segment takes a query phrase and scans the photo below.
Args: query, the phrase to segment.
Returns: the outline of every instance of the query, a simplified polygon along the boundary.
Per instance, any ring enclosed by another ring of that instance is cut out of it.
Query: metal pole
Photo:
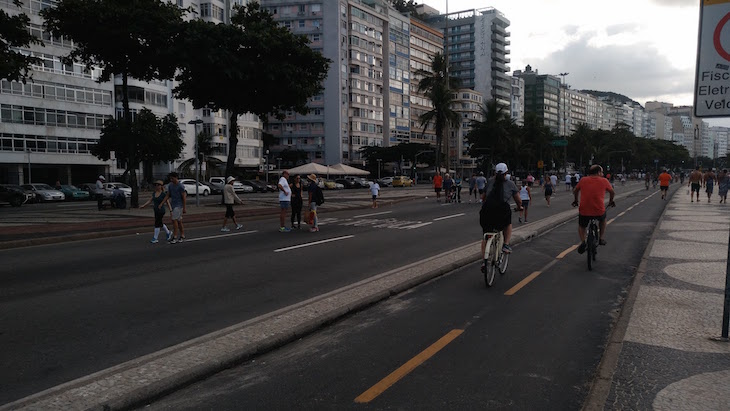
[[[200,203],[199,198],[200,198],[199,193],[199,184],[200,175],[199,170],[200,172],[199,161],[199,146],[197,130],[197,123],[194,127],[195,135],[195,157],[196,179],[196,207],[199,207]]]
[[[723,310],[722,325],[722,332],[721,336],[726,342],[728,339],[730,320],[730,236],[729,234],[728,249],[728,257],[726,265],[726,282],[724,304]]]
[[[31,161],[31,150],[29,149],[27,149],[28,155],[28,184],[32,184],[32,180]]]
[[[694,163],[695,167],[698,165],[697,160],[697,142],[699,138],[699,126],[697,125],[695,126],[694,147]]]
[[[269,154],[269,150],[266,150],[265,167],[266,182],[268,185],[269,181],[269,169],[268,164]]]

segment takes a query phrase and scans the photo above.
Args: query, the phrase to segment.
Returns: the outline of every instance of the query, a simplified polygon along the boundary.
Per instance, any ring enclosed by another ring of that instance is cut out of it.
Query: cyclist
[[[615,193],[610,183],[603,176],[603,168],[598,164],[591,166],[588,176],[582,179],[573,191],[574,197],[573,207],[579,206],[579,235],[581,243],[577,250],[581,254],[585,252],[586,248],[586,228],[589,222],[593,218],[599,220],[599,245],[606,245],[605,237],[606,225],[606,212],[604,204],[605,192],[610,193],[609,206],[615,207],[614,198]]]
[[[518,189],[512,181],[506,180],[507,166],[505,163],[498,163],[495,169],[496,175],[490,178],[487,182],[483,199],[483,204],[480,213],[480,223],[484,234],[496,230],[502,231],[504,238],[504,242],[502,250],[505,253],[511,253],[512,249],[509,245],[512,231],[510,199],[513,199],[517,205],[517,211],[522,210],[522,204]],[[481,251],[483,256],[486,246],[486,239],[482,238]]]

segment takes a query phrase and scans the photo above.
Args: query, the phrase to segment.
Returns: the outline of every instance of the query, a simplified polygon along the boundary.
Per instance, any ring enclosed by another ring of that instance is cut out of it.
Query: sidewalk
[[[675,192],[655,231],[602,362],[598,376],[585,407],[589,410],[627,410],[644,409],[667,410],[730,410],[730,343],[711,340],[721,335],[730,215],[730,205],[718,204],[717,194],[713,195],[713,203],[707,203],[706,193],[701,193],[702,202],[691,203],[684,186]]]

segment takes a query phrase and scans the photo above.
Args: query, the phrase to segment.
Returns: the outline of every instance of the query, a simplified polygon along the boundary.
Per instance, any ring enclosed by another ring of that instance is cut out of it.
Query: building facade
[[[411,85],[410,89],[411,137],[410,141],[414,143],[431,144],[436,144],[435,124],[431,122],[425,127],[421,124],[420,116],[433,109],[433,103],[422,93],[418,92],[418,83],[422,79],[415,74],[420,70],[431,71],[431,64],[435,55],[443,52],[443,33],[420,20],[412,17],[410,21],[411,25],[410,50]]]

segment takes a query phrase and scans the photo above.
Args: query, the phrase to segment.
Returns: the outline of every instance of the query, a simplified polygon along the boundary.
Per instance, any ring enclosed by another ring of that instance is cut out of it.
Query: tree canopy
[[[25,82],[29,76],[30,65],[38,61],[38,59],[21,53],[13,48],[21,48],[28,47],[33,44],[38,44],[43,45],[42,41],[28,32],[29,17],[23,13],[10,16],[5,10],[0,10],[0,79],[6,79],[12,81],[20,81]],[[22,6],[22,2],[18,0],[14,0],[13,4],[20,9]]]
[[[206,107],[228,110],[230,118],[227,174],[232,174],[235,162],[238,129],[235,125],[239,115],[250,112],[265,118],[269,114],[281,116],[284,111],[292,110],[303,114],[308,112],[307,104],[310,98],[322,92],[330,61],[309,46],[309,40],[304,36],[295,35],[275,22],[271,14],[256,3],[236,7],[230,25],[216,24],[195,20],[184,23],[176,54],[180,62],[180,69],[176,77],[179,84],[174,91],[177,97],[191,100],[196,108]]]

